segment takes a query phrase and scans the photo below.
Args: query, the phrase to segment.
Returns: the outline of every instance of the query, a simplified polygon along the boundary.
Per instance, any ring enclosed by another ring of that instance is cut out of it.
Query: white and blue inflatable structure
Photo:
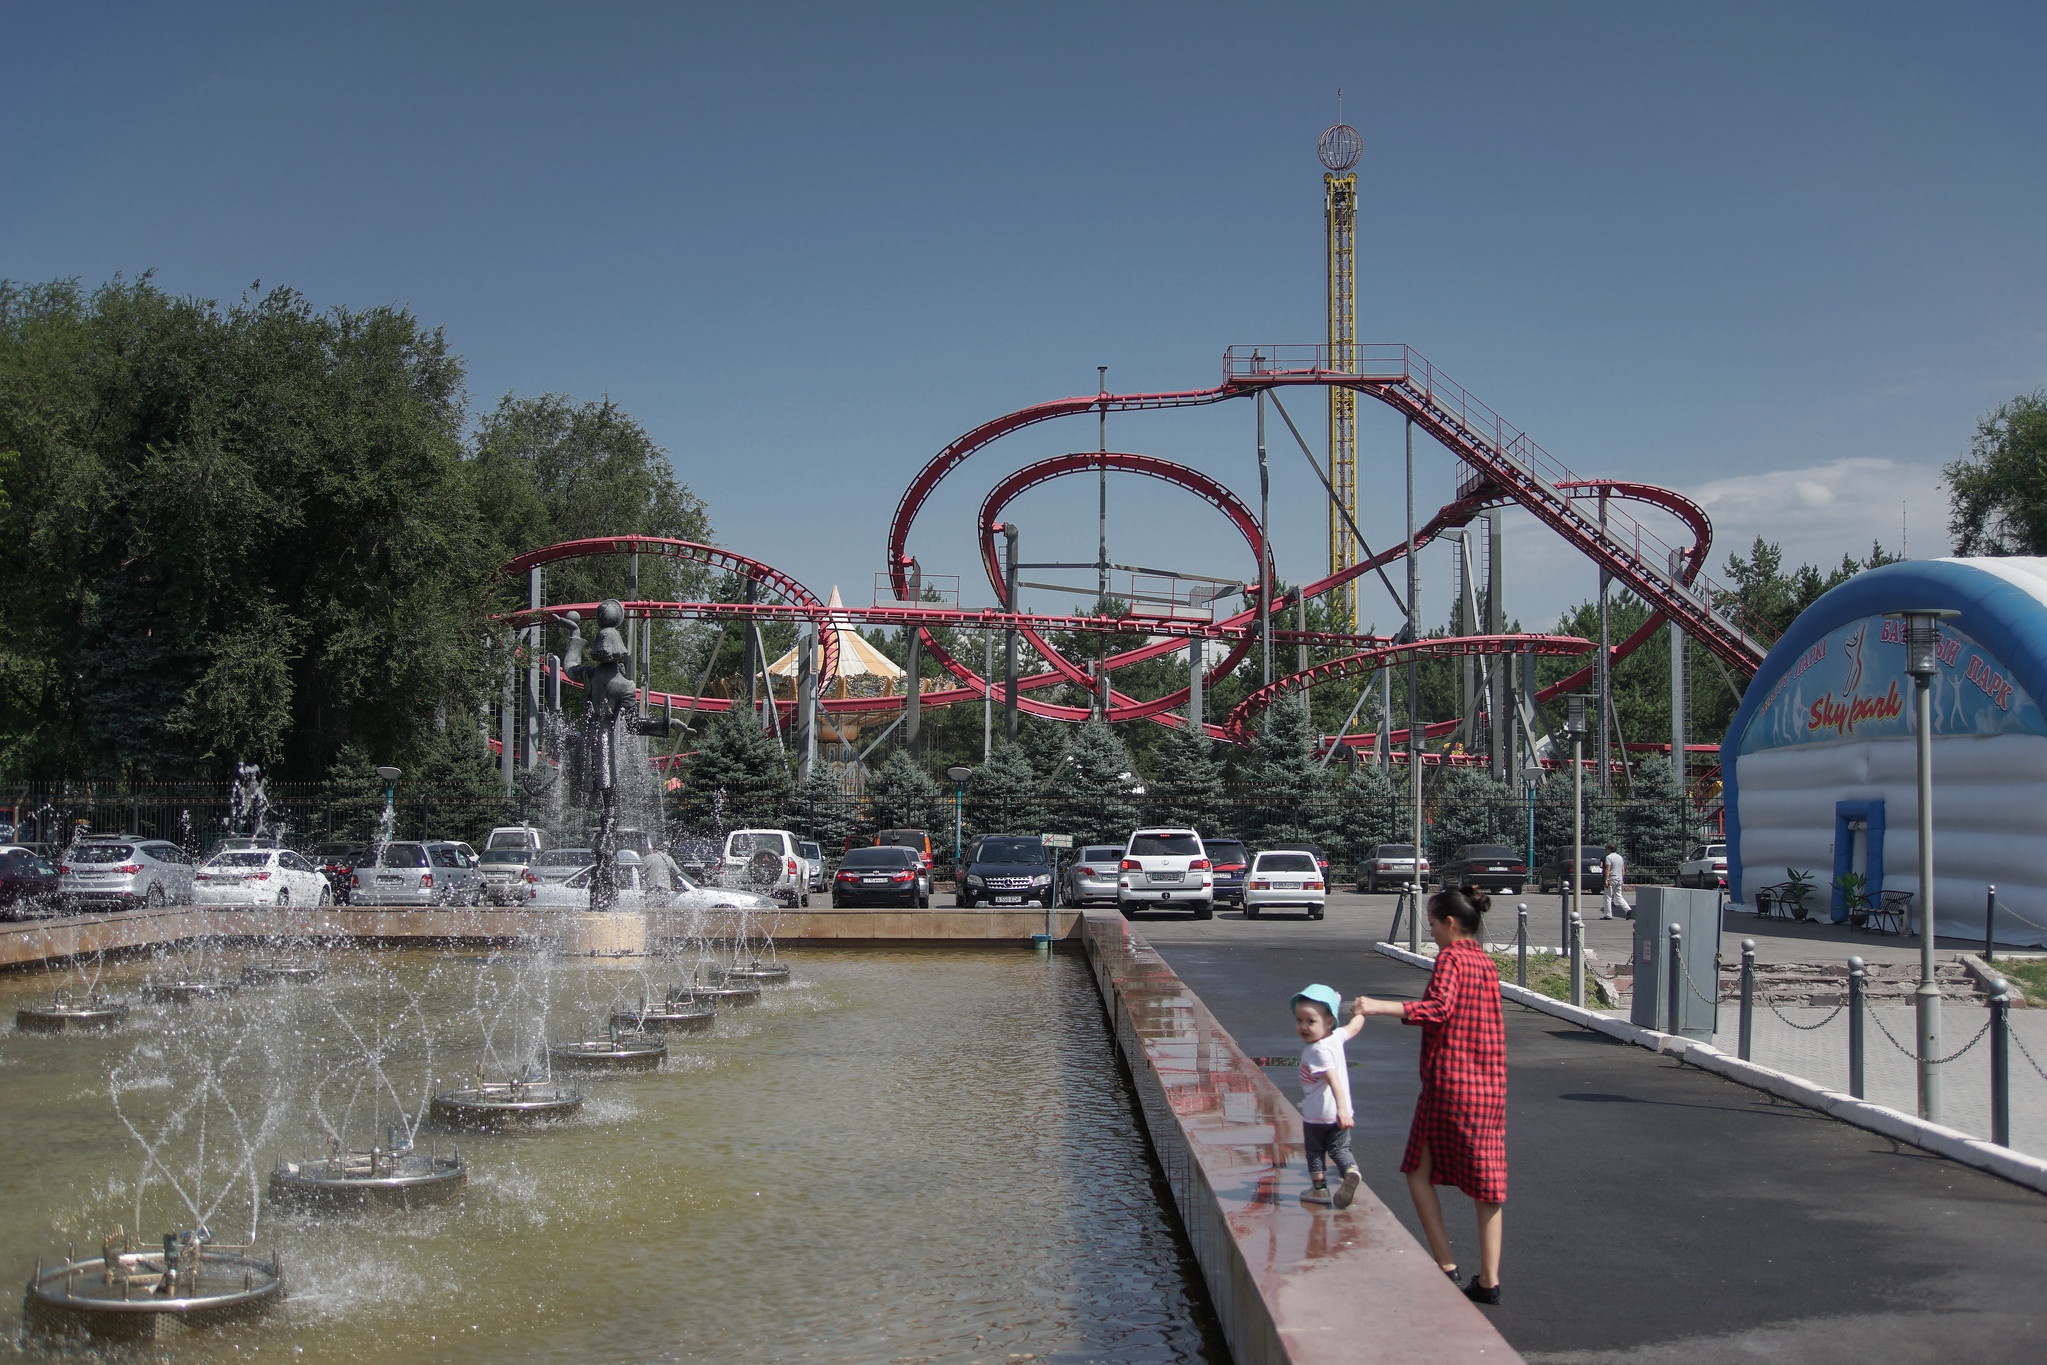
[[[1837,877],[1859,873],[1872,902],[1884,891],[1911,893],[1915,925],[1919,896],[1913,679],[1904,670],[1903,623],[1885,615],[1905,609],[1955,611],[1941,626],[1938,671],[1931,684],[1935,910],[1939,935],[1982,938],[1988,887],[1997,887],[1996,942],[2019,947],[2047,947],[2047,723],[2037,700],[2047,696],[2047,558],[1972,558],[1904,562],[1865,571],[1822,596],[1791,625],[1750,683],[1721,749],[1730,896],[1751,905],[1756,889],[1785,881],[1792,869],[1813,874],[1813,909],[1844,920],[1848,912]]]

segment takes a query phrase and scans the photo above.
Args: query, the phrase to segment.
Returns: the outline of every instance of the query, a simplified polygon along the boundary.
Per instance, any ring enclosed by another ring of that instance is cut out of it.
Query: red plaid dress
[[[1500,1203],[1506,1199],[1507,1171],[1505,1148],[1506,1052],[1498,976],[1491,958],[1473,940],[1459,940],[1441,950],[1424,999],[1404,1005],[1403,1022],[1423,1027],[1420,1061],[1422,1087],[1401,1167],[1404,1174],[1418,1169],[1424,1148],[1430,1154],[1432,1183],[1453,1185],[1477,1201]]]

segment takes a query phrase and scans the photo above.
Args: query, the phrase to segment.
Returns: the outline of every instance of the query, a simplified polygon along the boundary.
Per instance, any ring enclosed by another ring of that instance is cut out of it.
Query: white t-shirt
[[[1309,1122],[1332,1124],[1339,1121],[1339,1109],[1334,1089],[1330,1081],[1332,1075],[1345,1070],[1344,1039],[1338,1034],[1307,1044],[1302,1053],[1299,1074],[1303,1091],[1302,1118]]]
[[[1625,878],[1624,871],[1625,865],[1621,854],[1617,850],[1607,854],[1603,862],[1605,878],[1608,884],[1616,887],[1624,884]]]

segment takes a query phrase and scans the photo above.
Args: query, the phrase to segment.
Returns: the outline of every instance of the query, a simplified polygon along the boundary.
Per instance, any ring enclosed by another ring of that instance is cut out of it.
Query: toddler
[[[1305,1197],[1307,1202],[1347,1208],[1354,1199],[1361,1177],[1351,1150],[1350,1135],[1354,1117],[1343,1044],[1363,1029],[1364,1015],[1355,1013],[1345,1025],[1337,1022],[1342,999],[1327,985],[1312,984],[1290,999],[1298,1034],[1304,1044],[1299,1072],[1303,1095],[1301,1106],[1307,1166],[1312,1188]],[[1340,1171],[1340,1184],[1332,1196],[1324,1175],[1327,1167]]]

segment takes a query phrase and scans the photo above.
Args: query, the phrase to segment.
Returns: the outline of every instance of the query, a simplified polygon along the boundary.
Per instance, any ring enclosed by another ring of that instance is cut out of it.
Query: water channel
[[[202,1215],[218,1239],[282,1250],[290,1293],[271,1315],[231,1326],[179,1332],[143,1350],[177,1360],[641,1361],[1226,1360],[1227,1355],[1147,1146],[1082,959],[1009,948],[953,950],[806,949],[792,956],[794,980],[697,1035],[675,1036],[659,1071],[574,1079],[589,1101],[575,1120],[543,1132],[457,1136],[420,1129],[421,1144],[459,1145],[470,1181],[457,1203],[406,1212],[278,1213],[258,1193],[276,1158],[325,1154],[329,1132],[366,1146],[393,1121],[423,1114],[430,1086],[507,1072],[547,1042],[600,1032],[613,1004],[657,992],[672,970],[533,954],[336,949],[317,983],[257,986],[190,1004],[141,1004],[147,979],[229,979],[262,954],[201,948],[105,966],[96,988],[138,1002],[125,1024],[107,1035],[7,1033],[0,1042],[7,1157],[0,1165],[0,1262],[21,1285],[34,1263],[76,1243],[82,1255],[117,1222],[151,1240]],[[48,998],[58,978],[27,972],[0,977],[0,1011]],[[14,1307],[0,1353],[41,1359],[52,1347],[22,1334]]]

